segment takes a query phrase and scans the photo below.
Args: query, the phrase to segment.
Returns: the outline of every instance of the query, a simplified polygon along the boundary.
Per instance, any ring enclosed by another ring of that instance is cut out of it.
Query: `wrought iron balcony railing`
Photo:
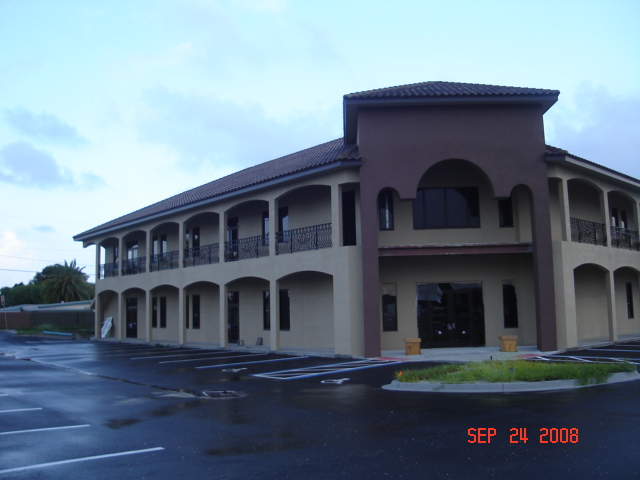
[[[328,248],[332,246],[331,233],[332,235],[332,227],[331,223],[323,224],[280,232],[277,233],[276,254],[287,254],[301,251],[312,250],[316,250],[322,248]]]
[[[121,273],[123,276],[137,274],[141,273],[145,273],[146,269],[145,265],[146,261],[146,257],[136,257],[138,258],[123,260],[122,263],[122,269]]]
[[[570,219],[571,231],[571,240],[575,242],[606,246],[607,244],[606,226],[604,224],[573,218]]]
[[[106,263],[100,265],[100,269],[99,278],[101,279],[118,276],[118,261],[114,262]]]
[[[611,247],[630,249],[633,250],[640,251],[640,241],[639,232],[636,230],[631,230],[619,227],[611,226]]]
[[[228,262],[244,259],[261,257],[269,255],[269,243],[268,234],[240,239],[230,242],[225,242],[225,261]]]
[[[186,248],[184,250],[183,267],[190,267],[198,265],[205,265],[219,262],[219,243],[207,245],[198,247]]]
[[[158,271],[167,270],[178,268],[179,264],[179,251],[172,251],[164,253],[152,255],[150,260],[150,264],[149,266],[150,272]]]

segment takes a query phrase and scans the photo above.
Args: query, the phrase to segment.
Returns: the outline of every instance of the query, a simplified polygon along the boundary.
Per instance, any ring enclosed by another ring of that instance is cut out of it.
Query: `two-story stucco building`
[[[423,347],[498,345],[498,335],[517,334],[520,342],[548,351],[640,333],[639,180],[544,144],[543,115],[557,100],[559,91],[443,82],[428,82],[351,94],[344,97],[344,137],[224,177],[99,226],[74,237],[86,246],[96,245],[96,333],[105,319],[112,316],[115,325],[110,334],[118,339],[135,338],[151,342],[204,343],[224,347],[243,341],[248,345],[261,342],[271,350],[319,349],[335,355],[378,356],[383,350],[404,348],[404,337],[421,337]]]

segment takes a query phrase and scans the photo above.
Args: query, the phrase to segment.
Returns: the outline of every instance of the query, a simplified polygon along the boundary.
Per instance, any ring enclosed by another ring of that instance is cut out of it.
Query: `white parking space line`
[[[0,397],[9,396],[8,394],[0,394]]]
[[[174,355],[164,355],[144,357],[137,357],[129,359],[131,360],[145,360],[149,359],[170,358],[190,356],[197,356],[208,355],[223,354],[230,353],[228,352],[216,352],[208,351],[210,352],[198,353],[178,353]]]
[[[289,380],[306,378],[342,372],[373,368],[381,366],[403,363],[402,361],[379,360],[373,359],[364,359],[366,360],[323,365],[286,370],[277,371],[260,374],[253,374],[252,376],[264,378],[283,380]]]
[[[302,356],[298,357],[294,357],[266,360],[246,362],[242,362],[230,364],[226,364],[206,366],[200,366],[194,368],[196,369],[207,369],[228,367],[235,366],[242,366],[244,365],[255,364],[273,362],[291,360],[295,360],[309,358],[308,356]]]
[[[32,465],[2,470],[0,470],[0,474],[14,473],[27,470],[43,468],[86,461],[97,460],[129,455],[148,453],[164,450],[164,447],[157,447],[148,449],[120,452],[116,453],[92,456],[58,461]]]
[[[137,355],[144,354],[151,354],[156,353],[152,350],[160,350],[162,351],[157,353],[167,353],[171,351],[175,351],[178,349],[162,349],[152,348],[148,350],[135,350],[123,353],[107,354],[106,357],[117,357]]]
[[[69,426],[55,427],[35,429],[15,431],[5,432],[0,432],[0,436],[4,435],[8,435],[26,433],[31,433],[51,431],[80,428],[89,427],[92,425],[87,424],[82,425],[77,425]]]
[[[553,355],[549,355],[545,357],[536,357],[537,360],[556,361],[569,361],[578,359],[584,361],[589,361],[585,359],[594,359],[600,361],[603,363],[616,363],[625,362],[636,363],[640,363],[640,359],[626,358],[591,356],[584,356],[576,357],[560,355],[555,356]],[[604,362],[608,360],[613,362]]]
[[[210,360],[216,360],[232,358],[243,358],[259,356],[266,356],[269,354],[245,354],[247,355],[241,354],[243,355],[237,355],[222,357],[201,358],[195,359],[178,360],[164,361],[158,362],[159,364],[178,363],[190,362]]]
[[[598,348],[594,348],[592,349],[585,349],[588,351],[600,351],[619,352],[627,352],[640,353],[638,350],[620,349],[610,349]]]
[[[37,408],[30,408],[16,409],[4,410],[0,410],[0,414],[5,413],[23,412],[30,411],[42,410],[44,408],[39,407]]]

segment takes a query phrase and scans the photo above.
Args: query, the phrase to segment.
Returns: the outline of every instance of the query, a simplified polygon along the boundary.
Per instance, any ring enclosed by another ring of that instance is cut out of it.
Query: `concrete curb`
[[[421,392],[460,393],[508,393],[531,392],[563,390],[595,386],[604,384],[593,384],[581,386],[575,384],[574,380],[560,380],[539,382],[484,383],[462,384],[447,384],[432,382],[420,382],[410,383],[393,380],[391,384],[382,386],[383,389],[387,390]],[[636,372],[624,372],[611,375],[606,384],[624,382],[640,379],[640,373]]]

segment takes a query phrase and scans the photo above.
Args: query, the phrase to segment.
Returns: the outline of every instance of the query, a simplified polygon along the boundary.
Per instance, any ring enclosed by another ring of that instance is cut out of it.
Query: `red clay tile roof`
[[[131,222],[142,220],[148,217],[191,205],[204,200],[213,200],[217,197],[291,175],[334,164],[338,167],[345,162],[354,161],[359,162],[358,147],[353,145],[345,146],[342,138],[313,147],[270,161],[250,167],[161,201],[74,236],[74,240],[81,240],[103,231]]]
[[[344,95],[345,99],[403,98],[449,97],[465,97],[474,96],[487,97],[510,96],[549,95],[560,95],[558,90],[515,87],[436,81],[420,83],[377,89]]]

